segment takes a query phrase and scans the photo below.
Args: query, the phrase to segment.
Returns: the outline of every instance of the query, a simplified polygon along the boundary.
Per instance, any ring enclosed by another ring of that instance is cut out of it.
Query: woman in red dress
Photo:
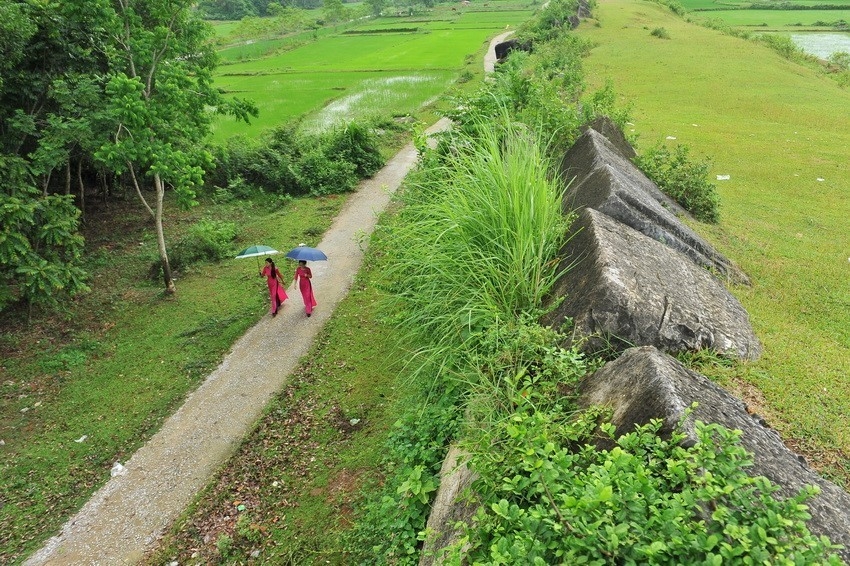
[[[271,305],[271,315],[275,316],[283,302],[288,298],[283,285],[281,273],[270,257],[265,259],[266,264],[260,273],[260,275],[267,278],[267,283],[270,295]]]
[[[313,307],[318,306],[314,297],[311,283],[312,273],[309,267],[306,266],[306,261],[300,260],[295,272],[295,279],[294,281],[298,283],[305,307],[307,317],[311,316]]]

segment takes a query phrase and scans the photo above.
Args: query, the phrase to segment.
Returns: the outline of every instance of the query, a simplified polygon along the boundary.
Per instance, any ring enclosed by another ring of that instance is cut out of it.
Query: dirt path
[[[61,530],[23,564],[29,566],[52,565],[116,565],[137,563],[233,453],[261,415],[265,406],[282,387],[340,301],[345,297],[362,262],[361,241],[373,231],[378,217],[417,159],[416,149],[409,143],[371,179],[364,181],[335,220],[318,247],[326,251],[329,261],[312,263],[314,289],[319,303],[311,318],[306,318],[298,291],[291,286],[287,291],[290,298],[277,318],[266,317],[237,341],[222,363],[168,420],[156,434],[124,464],[124,471],[110,479]],[[485,70],[491,72],[495,63],[494,45],[512,32],[493,38],[484,60]],[[443,118],[426,131],[433,133],[447,128],[450,122]]]

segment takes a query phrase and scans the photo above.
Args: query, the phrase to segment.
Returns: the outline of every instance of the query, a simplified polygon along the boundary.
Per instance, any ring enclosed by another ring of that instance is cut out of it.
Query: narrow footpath
[[[301,358],[309,352],[314,340],[338,303],[346,296],[361,265],[363,257],[362,240],[372,234],[378,217],[417,160],[417,151],[409,143],[372,178],[363,181],[317,246],[328,254],[328,261],[312,263],[314,289],[319,303],[311,318],[306,318],[296,289],[292,286],[286,291],[290,297],[276,318],[265,317],[237,341],[222,363],[168,420],[156,434],[125,463],[123,471],[111,478],[55,536],[25,562],[25,566],[94,565],[117,565],[137,563],[235,451],[259,418],[268,402],[281,390]],[[484,62],[485,70],[491,73],[495,59],[494,46],[510,33],[493,38]],[[450,120],[442,119],[426,130],[430,134],[449,128]],[[282,332],[269,331],[275,327],[286,330]]]

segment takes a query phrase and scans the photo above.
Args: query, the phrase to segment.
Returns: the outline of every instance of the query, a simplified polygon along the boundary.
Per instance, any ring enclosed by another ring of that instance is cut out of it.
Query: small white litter
[[[692,124],[693,127],[699,127],[699,125],[697,124]]]
[[[352,426],[357,425],[360,421],[360,419],[358,418],[353,418],[349,421]]]
[[[111,477],[115,477],[117,476],[126,474],[127,470],[121,463],[115,462],[111,470]]]
[[[825,181],[825,179],[820,177],[819,176],[816,180],[819,182],[821,182]]]
[[[73,442],[79,443],[81,443],[83,442],[87,439],[87,435],[84,435],[77,439]]]
[[[716,178],[719,181],[726,180],[730,180],[730,175],[726,174],[727,175],[717,175]]]
[[[666,139],[669,140],[675,140],[678,139],[674,136],[667,136]]]

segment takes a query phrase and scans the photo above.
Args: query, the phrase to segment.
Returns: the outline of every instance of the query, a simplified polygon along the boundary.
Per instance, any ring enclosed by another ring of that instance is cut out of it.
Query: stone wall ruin
[[[591,354],[604,350],[618,352],[617,358],[580,382],[580,404],[585,407],[602,404],[613,411],[612,422],[620,434],[659,418],[667,435],[681,421],[692,443],[695,420],[743,431],[742,446],[753,454],[754,464],[748,474],[766,477],[780,488],[780,496],[793,495],[806,485],[816,485],[822,492],[809,502],[809,530],[846,547],[838,554],[850,564],[850,494],[817,474],[801,457],[787,448],[778,434],[742,402],[700,374],[683,367],[671,354],[707,349],[741,360],[756,360],[762,351],[745,310],[725,284],[751,284],[746,274],[697,235],[680,218],[688,215],[630,162],[635,153],[619,129],[610,120],[601,119],[589,126],[566,154],[560,167],[564,182],[570,183],[564,202],[564,212],[578,211],[569,240],[561,251],[562,264],[572,266],[557,283],[550,298],[559,305],[542,319],[543,324],[557,326],[570,321],[579,346]],[[426,541],[420,564],[430,564],[451,541],[454,525],[439,518],[470,515],[470,499],[459,496],[472,479],[467,466],[454,464],[442,470],[438,511],[427,526],[434,535]],[[463,462],[463,457],[453,448],[451,462]],[[686,409],[696,402],[694,412],[683,421]]]

